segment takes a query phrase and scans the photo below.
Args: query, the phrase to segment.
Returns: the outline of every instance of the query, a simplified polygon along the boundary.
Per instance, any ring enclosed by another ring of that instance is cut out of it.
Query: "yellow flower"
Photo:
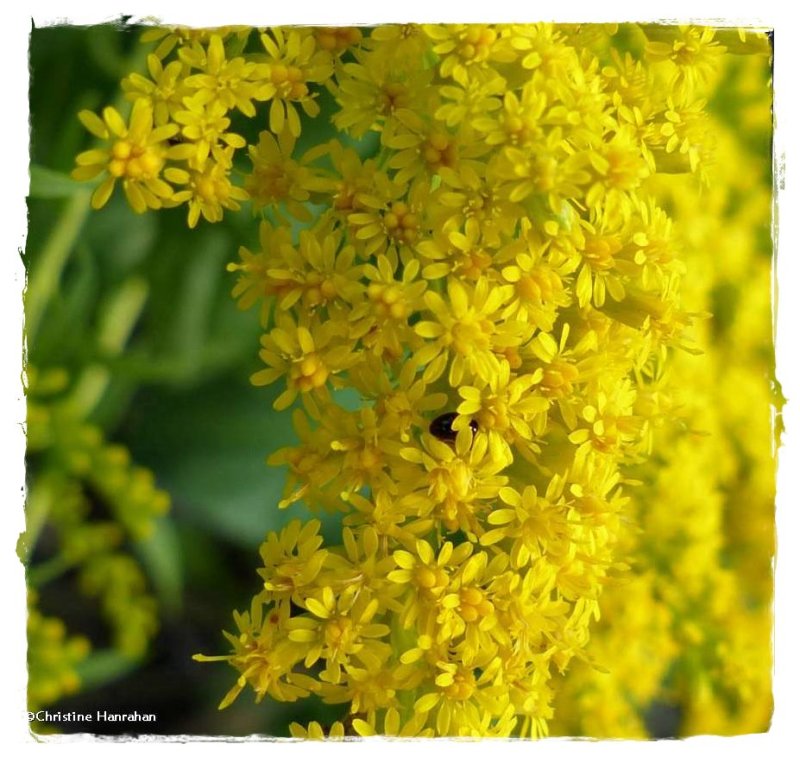
[[[316,117],[320,110],[308,85],[324,83],[332,74],[333,66],[330,53],[323,49],[317,50],[315,37],[312,31],[307,29],[290,29],[272,28],[269,33],[261,33],[260,38],[270,62],[257,64],[255,74],[261,82],[256,95],[256,99],[271,101],[269,116],[269,128],[276,135],[284,131],[284,123],[295,138],[301,134],[301,122],[294,103],[298,103],[309,117]]]
[[[423,435],[421,448],[406,448],[401,451],[403,459],[421,466],[425,472],[419,478],[415,488],[425,490],[433,513],[449,531],[461,530],[470,537],[479,536],[483,531],[482,521],[490,508],[488,501],[496,497],[501,487],[507,483],[507,477],[498,475],[508,464],[507,456],[503,455],[500,459],[493,459],[488,453],[488,441],[486,435],[478,434],[473,438],[473,430],[466,423],[456,434],[455,449],[429,434]]]
[[[471,79],[464,83],[452,85],[442,85],[439,89],[440,96],[444,102],[436,108],[434,115],[437,120],[442,122],[449,128],[457,127],[464,123],[474,127],[478,119],[502,107],[499,98],[506,91],[506,83],[502,76],[496,75],[485,80]]]
[[[670,78],[670,85],[675,88],[680,96],[688,95],[705,84],[718,70],[725,47],[714,40],[715,30],[709,27],[678,26],[676,31],[675,27],[657,27],[653,25],[646,25],[643,29],[648,38],[646,53],[651,60],[658,61],[669,61],[675,68]]]
[[[377,735],[405,738],[417,738],[430,737],[434,735],[433,729],[424,727],[428,716],[424,714],[413,714],[403,723],[399,712],[394,706],[385,711],[382,725],[379,729],[373,715],[370,719],[372,722],[357,718],[353,720],[353,727],[358,735],[366,737]]]
[[[347,222],[350,228],[350,236],[362,259],[385,254],[393,260],[399,259],[402,249],[412,247],[421,235],[421,216],[427,196],[427,188],[419,183],[411,195],[407,194],[407,185],[382,172],[376,172],[372,178],[371,188],[356,194],[355,199],[360,207],[347,215]]]
[[[563,480],[554,476],[545,496],[539,496],[535,486],[527,486],[521,494],[508,486],[499,490],[499,498],[513,509],[496,508],[487,517],[488,524],[499,527],[486,532],[481,538],[481,545],[488,546],[504,539],[511,539],[510,561],[514,567],[520,568],[538,559],[544,558],[558,562],[566,556],[571,548],[568,520],[569,511],[562,496]]]
[[[153,110],[155,124],[159,126],[167,124],[174,116],[176,112],[183,109],[183,98],[191,94],[185,79],[185,65],[180,61],[172,61],[165,66],[157,55],[151,53],[147,58],[147,67],[150,78],[134,72],[121,81],[121,88],[126,94],[126,98],[133,101],[144,99],[148,101]]]
[[[276,239],[267,247],[261,247],[268,252],[265,263],[268,267],[264,274],[267,291],[275,294],[278,308],[285,312],[300,301],[310,313],[318,308],[325,308],[330,312],[336,309],[342,309],[359,300],[363,290],[361,283],[362,267],[354,265],[355,251],[353,247],[341,245],[341,236],[337,233],[327,234],[321,241],[314,233],[302,230],[298,245],[292,245],[287,238],[280,241]]]
[[[185,78],[185,85],[205,94],[204,99],[218,102],[227,110],[238,109],[247,117],[255,117],[256,111],[252,101],[256,95],[257,85],[252,79],[255,64],[247,61],[240,56],[227,61],[222,39],[218,34],[212,34],[205,50],[198,44],[180,49],[180,59],[187,65],[203,72],[193,74]]]
[[[448,301],[431,290],[424,295],[427,309],[436,317],[437,321],[420,321],[415,327],[415,333],[432,342],[417,352],[417,359],[423,364],[429,364],[426,370],[427,379],[432,380],[443,372],[448,362],[448,353],[452,356],[448,378],[450,385],[457,388],[467,376],[476,375],[487,381],[499,369],[498,354],[504,349],[521,345],[532,335],[533,328],[521,321],[507,321],[502,318],[501,308],[512,295],[512,288],[508,285],[491,287],[485,278],[480,278],[473,289],[451,278],[447,281]]]
[[[396,566],[387,549],[386,532],[382,532],[376,525],[369,524],[352,528],[346,525],[342,531],[343,547],[336,549],[336,554],[340,555],[345,566],[340,571],[338,575],[342,584],[346,586],[358,586],[361,593],[377,600],[382,612],[395,606],[395,599],[403,590],[388,579],[388,573]],[[354,503],[358,499],[365,503],[364,498],[351,494],[350,501]],[[351,523],[357,519],[349,515],[346,520]],[[381,503],[376,503],[377,510]]]
[[[595,450],[604,454],[619,454],[626,449],[635,449],[641,439],[643,420],[632,413],[632,408],[636,393],[629,381],[625,380],[617,383],[606,392],[600,390],[597,395],[596,405],[587,404],[580,413],[587,426],[579,428],[568,436],[574,444],[589,444]]]
[[[398,567],[387,575],[388,579],[395,583],[408,586],[413,591],[406,591],[406,601],[400,618],[404,627],[409,629],[422,615],[424,629],[429,623],[424,622],[426,617],[435,622],[435,616],[430,612],[436,609],[438,601],[443,595],[450,582],[449,572],[460,565],[471,555],[473,548],[471,543],[465,542],[455,547],[449,540],[443,543],[437,556],[429,542],[417,539],[414,548],[416,555],[406,550],[394,550],[391,556]],[[416,649],[413,655],[403,655],[402,660],[409,663],[417,660],[421,656]]]
[[[393,153],[388,163],[389,168],[396,169],[395,181],[405,184],[427,183],[443,169],[447,168],[459,171],[478,168],[477,159],[485,155],[489,147],[472,132],[464,127],[455,133],[437,124],[429,124],[412,112],[405,112],[402,117],[400,126],[393,130],[391,134],[384,134],[382,141]]]
[[[591,176],[586,169],[586,157],[580,153],[573,152],[565,143],[563,132],[559,127],[549,131],[545,139],[535,144],[530,144],[524,149],[507,146],[502,149],[496,163],[497,176],[504,181],[504,189],[510,202],[520,202],[533,194],[541,196],[547,208],[557,214],[561,212],[563,199],[573,199],[583,195],[579,185],[589,183]]]
[[[569,324],[564,324],[558,343],[549,332],[540,332],[528,346],[530,351],[542,364],[543,374],[540,384],[540,389],[544,396],[554,398],[568,398],[573,392],[573,384],[585,380],[589,377],[580,370],[587,362],[580,363],[577,358],[591,349],[591,343],[596,337],[590,332],[572,348],[567,349],[570,331]]]
[[[343,740],[345,736],[345,725],[338,720],[331,724],[326,735],[321,725],[316,721],[312,721],[305,727],[293,721],[289,726],[290,734],[295,738],[314,740]]]
[[[337,466],[337,476],[328,486],[331,496],[336,496],[346,500],[351,493],[359,491],[365,486],[379,490],[395,491],[395,484],[387,472],[388,460],[399,452],[399,444],[387,434],[372,408],[364,407],[355,412],[349,412],[331,403],[326,403],[322,409],[311,407],[311,402],[306,400],[306,405],[319,425],[330,432],[330,450],[326,460]]]
[[[189,228],[194,228],[201,216],[210,223],[220,222],[223,217],[223,209],[236,211],[241,208],[240,202],[248,200],[248,195],[245,190],[232,184],[230,179],[232,156],[232,147],[216,153],[215,158],[207,158],[201,167],[187,171],[173,167],[165,169],[165,176],[175,183],[187,187],[177,191],[170,200],[170,206],[187,202],[189,207],[187,220]]]
[[[363,346],[377,356],[392,361],[402,357],[408,345],[413,344],[415,340],[413,329],[409,324],[409,318],[420,309],[426,283],[417,279],[419,264],[414,259],[404,266],[401,281],[394,278],[397,265],[393,265],[385,255],[379,255],[375,265],[364,266],[363,273],[368,282],[365,301],[353,308],[349,316],[351,324],[351,337],[360,339]]]
[[[343,63],[337,73],[336,100],[342,107],[334,116],[334,123],[339,129],[361,138],[371,129],[390,134],[413,113],[426,111],[426,101],[430,99],[432,72],[407,64],[398,66],[395,62],[372,55],[366,55],[356,62]]]
[[[158,611],[155,599],[147,593],[147,582],[140,565],[129,555],[110,552],[101,552],[86,563],[80,573],[81,590],[90,597],[95,597],[103,603],[103,613],[112,628],[114,645],[126,658],[142,658],[147,650],[149,639],[153,637],[158,629]]]
[[[259,233],[260,249],[254,253],[244,247],[239,248],[240,263],[228,263],[227,270],[231,272],[239,272],[239,276],[232,292],[232,296],[237,299],[240,308],[247,309],[262,299],[261,324],[266,327],[274,295],[279,295],[283,290],[284,282],[270,277],[268,272],[272,265],[273,250],[279,250],[285,245],[291,245],[291,236],[288,229],[283,226],[275,227],[263,220],[259,225]]]
[[[359,44],[363,37],[361,30],[357,27],[350,26],[348,27],[318,27],[313,30],[316,41],[321,50],[325,50],[339,57],[345,53],[348,49]]]
[[[687,170],[687,166],[693,172],[700,172],[701,179],[705,174],[701,169],[708,163],[711,147],[707,119],[704,109],[705,102],[701,100],[684,106],[676,105],[669,97],[663,121],[658,132],[660,151],[655,152],[656,163],[662,172],[682,172]]]
[[[391,654],[391,648],[387,643],[377,640],[389,634],[390,628],[384,624],[371,622],[379,608],[378,600],[359,596],[357,586],[348,586],[336,597],[331,586],[324,586],[317,597],[305,598],[305,609],[310,613],[289,619],[286,626],[289,639],[298,643],[305,652],[304,665],[310,669],[320,658],[326,661],[325,671],[320,674],[320,679],[337,685],[342,679],[342,667],[354,660],[361,662],[369,670],[378,670]]]
[[[363,395],[375,403],[376,412],[385,419],[387,429],[393,429],[394,436],[404,442],[408,442],[413,429],[426,427],[430,421],[424,420],[434,411],[441,409],[447,403],[447,395],[441,392],[429,391],[429,386],[423,377],[417,377],[419,366],[413,359],[405,361],[399,368],[399,372],[396,376],[383,370],[384,363],[377,356],[366,354],[364,362],[350,370],[350,379]]]
[[[349,214],[367,207],[359,198],[363,195],[366,199],[378,172],[376,162],[370,159],[362,162],[356,150],[346,148],[338,141],[333,140],[325,146],[333,168],[329,192],[331,196],[328,214],[340,223],[346,225]]]
[[[513,285],[514,292],[503,314],[530,322],[540,330],[550,332],[561,309],[571,304],[569,275],[574,271],[577,260],[577,255],[570,244],[566,244],[567,251],[547,241],[541,241],[529,232],[533,226],[528,219],[523,219],[520,228],[520,242],[506,247],[506,257],[513,252],[513,262],[503,267],[501,271],[503,280]],[[580,295],[580,280],[575,288]]]
[[[141,41],[145,43],[156,41],[160,41],[155,51],[155,55],[162,60],[169,56],[176,48],[180,51],[184,46],[197,42],[201,43],[209,41],[212,36],[227,37],[234,34],[240,42],[244,42],[250,34],[252,28],[244,26],[227,26],[214,28],[200,29],[182,26],[172,26],[170,27],[155,27],[144,32],[141,37]]]
[[[331,183],[321,173],[309,164],[319,156],[320,150],[311,150],[298,160],[291,158],[297,141],[287,128],[278,133],[277,139],[267,131],[260,131],[258,145],[249,145],[248,152],[254,168],[245,178],[245,186],[256,208],[283,206],[293,217],[303,221],[311,221],[311,214],[306,206],[313,193],[330,191]]]
[[[359,356],[353,353],[349,342],[342,343],[339,326],[333,321],[328,321],[313,327],[313,332],[305,325],[298,324],[290,316],[280,316],[277,321],[278,325],[260,339],[263,348],[258,355],[269,367],[254,374],[251,378],[253,385],[260,386],[272,383],[282,376],[287,376],[287,388],[274,402],[275,409],[284,409],[293,403],[298,394],[314,391],[322,392],[332,375],[349,367],[359,360]]]
[[[443,166],[438,173],[442,184],[432,193],[429,212],[442,233],[460,229],[471,220],[477,221],[485,244],[493,248],[500,246],[501,242],[513,237],[517,222],[525,213],[518,204],[507,201],[500,189],[500,181],[489,173],[481,163],[474,170],[463,165],[458,172]],[[435,258],[427,247],[419,250],[425,256]]]
[[[505,91],[502,100],[502,108],[495,118],[484,114],[473,120],[473,127],[486,134],[486,142],[491,145],[508,144],[521,148],[542,138],[544,129],[543,116],[548,104],[547,92],[532,81],[524,85],[520,98],[512,91]]]
[[[493,260],[493,251],[481,238],[481,223],[475,218],[470,216],[465,223],[463,232],[455,229],[453,223],[445,223],[432,239],[427,239],[417,244],[417,252],[426,258],[435,261],[425,266],[422,272],[424,277],[431,280],[440,279],[450,275],[476,280],[489,273]]]
[[[498,717],[500,719],[491,735],[509,736],[516,722],[513,716],[513,708],[509,708],[509,689],[496,679],[496,670],[501,660],[495,659],[483,669],[469,667],[455,663],[442,661],[437,666],[437,674],[434,680],[434,690],[419,696],[414,703],[414,712],[420,714],[428,714],[428,719],[435,724],[436,734],[440,736],[475,736],[486,732],[488,724]]]
[[[620,129],[615,135],[589,154],[589,160],[598,177],[594,184],[587,190],[586,203],[596,208],[605,199],[607,204],[613,204],[619,207],[619,212],[626,216],[631,214],[631,195],[637,188],[651,173],[650,168],[631,129]]]
[[[569,44],[567,37],[560,28],[548,23],[538,23],[536,24],[515,24],[510,26],[506,33],[510,46],[520,58],[519,62],[523,69],[537,71],[545,75],[545,81],[552,81],[556,88],[568,82],[571,71],[584,70],[577,63],[577,49]]]
[[[80,689],[81,683],[76,667],[89,655],[90,647],[88,640],[82,636],[68,636],[63,622],[58,618],[44,616],[36,607],[37,595],[29,589],[27,627],[29,676],[28,691],[28,706],[34,711],[51,705],[62,697],[72,695]]]
[[[284,626],[288,619],[289,604],[281,610],[268,607],[266,613],[263,597],[257,594],[251,604],[251,611],[242,613],[234,612],[234,619],[238,631],[236,635],[225,632],[225,636],[231,645],[233,651],[227,655],[211,656],[196,654],[193,659],[200,662],[226,661],[240,672],[237,681],[220,703],[219,710],[231,705],[247,685],[251,686],[256,693],[256,702],[260,701],[267,695],[279,701],[291,702],[307,696],[319,688],[319,683],[309,676],[293,672],[294,665],[302,659],[302,651],[286,638]]]
[[[479,434],[487,434],[489,451],[492,459],[505,462],[510,465],[513,461],[512,446],[523,446],[535,453],[539,449],[534,439],[534,434],[541,435],[545,430],[549,400],[534,392],[536,385],[541,381],[543,374],[541,370],[519,376],[512,376],[508,362],[503,361],[498,372],[490,377],[489,381],[478,381],[476,386],[461,386],[458,390],[462,400],[458,407],[458,414],[466,419],[473,418],[478,422]]]
[[[369,37],[365,42],[367,47],[377,55],[384,58],[394,65],[407,65],[408,61],[420,60],[429,49],[429,40],[422,25],[411,23],[407,24],[389,24],[376,26],[371,32]]]
[[[606,214],[603,207],[596,210],[596,225],[586,223],[585,228],[587,233],[581,254],[584,262],[579,269],[575,289],[578,303],[582,308],[591,302],[595,307],[603,308],[608,292],[615,301],[621,301],[625,295],[625,282],[619,271],[625,263],[621,254],[628,230],[620,228],[623,218],[612,213]]]
[[[178,131],[177,125],[169,124],[153,128],[153,109],[146,100],[139,99],[134,103],[128,126],[115,108],[109,107],[104,109],[102,119],[89,110],[79,112],[79,119],[95,137],[112,142],[108,149],[93,149],[79,154],[76,159],[77,166],[72,172],[73,179],[90,180],[103,173],[108,175],[92,194],[92,206],[96,209],[103,207],[111,196],[116,182],[120,180],[129,203],[136,213],[144,213],[148,208],[157,209],[173,197],[173,189],[160,176],[169,152],[166,141]]]
[[[503,629],[498,627],[499,623],[493,582],[507,567],[508,561],[505,555],[498,555],[490,561],[487,552],[481,551],[474,554],[458,568],[452,577],[447,592],[441,599],[436,619],[437,633],[434,641],[438,644],[446,642],[457,645],[466,666],[495,656],[500,645],[508,642]],[[501,594],[497,599],[498,605],[502,606],[503,598]]]
[[[435,521],[430,517],[421,517],[421,513],[429,509],[420,496],[412,493],[397,497],[382,489],[371,500],[357,494],[350,494],[347,499],[353,511],[344,518],[346,523],[354,526],[365,524],[374,529],[380,539],[382,551],[388,552],[389,544],[395,542],[412,549],[418,537],[429,532]],[[393,603],[387,601],[386,605],[391,607]]]
[[[461,25],[424,25],[424,31],[434,42],[433,50],[442,60],[438,71],[443,78],[453,77],[459,83],[466,83],[475,71],[482,72],[488,70],[491,62],[510,62],[516,57],[515,53],[506,43],[496,29],[489,25],[479,24]]]
[[[312,509],[321,506],[330,511],[341,509],[341,492],[330,492],[330,483],[341,470],[331,448],[333,432],[321,426],[312,427],[307,414],[298,409],[293,416],[295,432],[300,442],[296,446],[279,449],[268,458],[269,465],[288,465],[288,474],[284,497],[278,504],[279,508],[285,508],[301,499]]]
[[[320,548],[324,540],[318,533],[321,525],[318,520],[312,520],[304,525],[295,518],[279,534],[271,533],[261,547],[260,554],[265,567],[258,571],[264,580],[264,586],[269,598],[284,605],[289,600],[298,602],[315,582],[328,556],[328,551]]]
[[[191,96],[183,98],[184,109],[174,113],[174,120],[182,125],[181,134],[187,141],[176,146],[172,151],[172,157],[188,161],[190,167],[202,171],[208,158],[211,157],[218,162],[222,162],[225,156],[231,153],[228,148],[239,149],[247,144],[242,136],[226,131],[232,121],[226,116],[227,110],[224,104],[206,91],[202,90]]]

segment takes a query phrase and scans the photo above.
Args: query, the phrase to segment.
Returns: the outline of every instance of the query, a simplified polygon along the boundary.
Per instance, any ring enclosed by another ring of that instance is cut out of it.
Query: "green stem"
[[[102,314],[97,343],[105,355],[112,357],[121,353],[135,325],[144,306],[148,293],[148,286],[146,280],[139,278],[129,278],[117,290]],[[86,418],[96,406],[106,389],[111,379],[111,370],[104,364],[93,364],[85,368],[67,400],[67,404],[77,417]]]
[[[69,201],[61,214],[42,251],[41,256],[29,279],[25,299],[26,319],[25,323],[28,342],[33,341],[48,303],[56,290],[64,267],[90,209],[89,190],[75,194]]]
[[[58,555],[28,570],[27,577],[28,585],[37,588],[50,581],[58,577],[74,566],[74,563],[69,560],[62,555]]]
[[[85,221],[91,210],[90,199],[92,188],[76,192],[63,209],[52,232],[46,242],[36,266],[29,276],[25,297],[25,326],[28,343],[33,341],[51,297],[58,288],[62,272],[77,238]],[[126,67],[130,72],[138,72],[144,70],[146,54],[137,48],[129,57]],[[120,92],[113,105],[118,109],[125,100],[124,94]]]

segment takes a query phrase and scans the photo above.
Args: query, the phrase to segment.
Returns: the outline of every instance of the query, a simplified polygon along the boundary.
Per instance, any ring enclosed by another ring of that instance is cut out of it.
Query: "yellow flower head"
[[[300,392],[323,391],[332,375],[354,364],[359,358],[351,352],[349,344],[342,342],[337,324],[333,321],[316,324],[300,325],[287,315],[278,318],[278,325],[262,338],[261,358],[269,367],[254,374],[251,380],[257,386],[270,384],[282,376],[287,376],[288,387],[274,402],[275,409],[283,409],[290,406]]]
[[[77,166],[71,175],[78,180],[92,179],[103,173],[108,175],[92,194],[92,206],[97,209],[103,207],[109,199],[118,180],[122,183],[124,192],[133,209],[140,214],[149,208],[157,209],[173,197],[173,189],[160,177],[168,154],[167,140],[179,130],[173,123],[154,128],[152,107],[146,100],[138,99],[133,106],[128,125],[113,107],[104,108],[102,119],[90,111],[81,111],[79,118],[86,128],[95,136],[111,143],[106,149],[93,149],[82,153],[76,158]]]
[[[295,104],[299,104],[307,115],[313,117],[320,112],[309,85],[325,83],[333,71],[333,61],[327,49],[316,49],[318,42],[310,29],[288,29],[272,28],[270,32],[261,34],[261,40],[270,62],[257,65],[256,74],[261,82],[256,95],[257,99],[270,101],[269,127],[274,134],[281,134],[286,123],[290,132],[295,138],[301,134],[301,123]]]

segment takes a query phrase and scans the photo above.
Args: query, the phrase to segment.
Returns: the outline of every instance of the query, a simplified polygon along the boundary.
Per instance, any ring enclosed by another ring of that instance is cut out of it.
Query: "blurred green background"
[[[232,609],[246,610],[260,583],[258,548],[266,532],[307,513],[297,508],[279,512],[276,506],[284,483],[284,471],[266,466],[266,455],[294,440],[289,413],[276,414],[270,407],[278,389],[254,389],[247,379],[258,367],[258,312],[239,312],[230,294],[235,278],[224,267],[236,258],[239,245],[257,248],[257,223],[245,212],[227,215],[225,222],[189,231],[183,208],[135,216],[119,189],[103,211],[89,210],[90,189],[68,178],[77,153],[92,146],[92,138],[77,120],[77,111],[114,104],[126,115],[130,106],[119,98],[119,79],[134,70],[143,70],[148,47],[139,43],[141,28],[110,26],[33,28],[30,39],[31,177],[28,242],[25,253],[28,362],[39,369],[64,368],[75,378],[99,367],[109,378],[88,419],[112,442],[127,446],[136,465],[148,467],[173,500],[171,510],[148,542],[132,543],[159,603],[160,629],[145,659],[135,664],[107,651],[106,631],[95,609],[80,596],[74,573],[69,571],[37,588],[41,613],[62,618],[69,634],[82,634],[92,642],[93,651],[79,668],[81,691],[46,708],[51,712],[148,712],[157,715],[156,724],[89,724],[88,729],[97,733],[150,732],[170,734],[288,735],[288,722],[319,717],[312,703],[254,705],[248,692],[222,714],[216,706],[235,680],[236,672],[227,665],[192,662],[192,653],[220,654],[229,651],[220,629],[233,630]],[[133,290],[147,293],[129,339],[122,351],[105,349],[102,336],[104,317]],[[88,730],[86,724],[61,723],[61,732]],[[38,544],[28,567],[47,557]],[[37,475],[37,461],[28,459],[28,480]]]

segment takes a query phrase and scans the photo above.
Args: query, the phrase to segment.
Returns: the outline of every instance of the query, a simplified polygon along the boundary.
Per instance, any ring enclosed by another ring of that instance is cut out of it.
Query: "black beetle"
[[[458,417],[458,413],[454,412],[448,412],[437,417],[430,423],[429,430],[432,435],[441,440],[451,442],[456,440],[457,433],[453,428],[453,423]],[[477,421],[471,418],[470,424],[473,434],[477,433],[479,427]]]

